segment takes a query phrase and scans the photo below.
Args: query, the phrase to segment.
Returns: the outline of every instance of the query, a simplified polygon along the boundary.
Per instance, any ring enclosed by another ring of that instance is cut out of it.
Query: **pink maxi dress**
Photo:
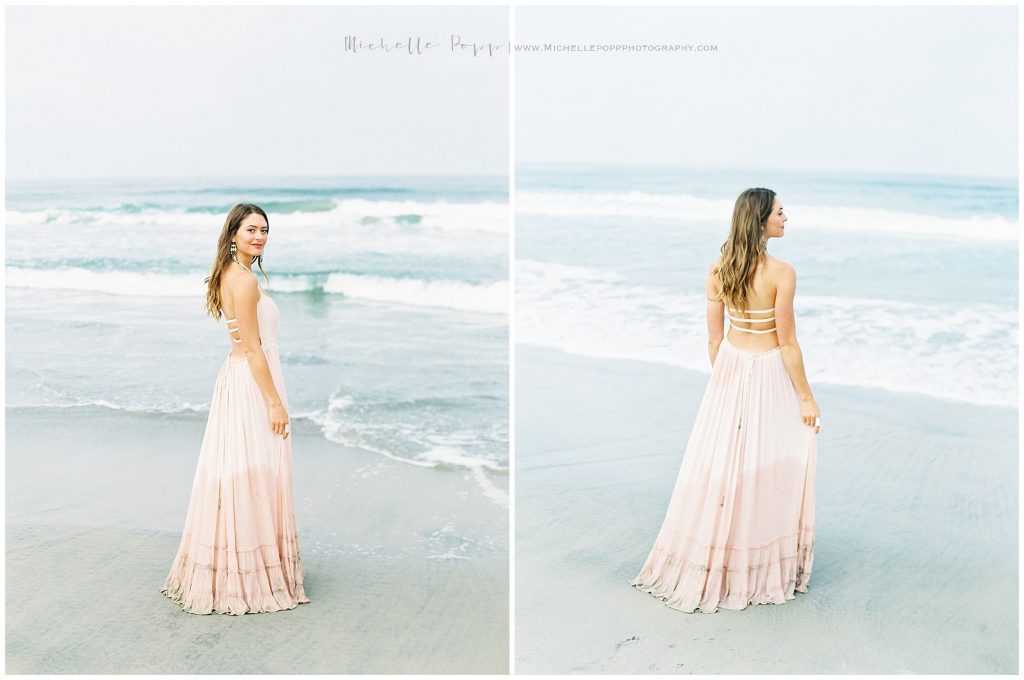
[[[207,424],[201,447],[184,528],[177,555],[161,591],[191,614],[223,613],[236,615],[287,610],[309,601],[303,589],[303,569],[293,507],[291,439],[275,434],[270,428],[267,404],[244,357],[233,357],[229,354],[217,375]],[[261,290],[256,309],[262,349],[267,358],[274,384],[286,408],[288,404],[276,337],[279,313],[276,303]]]
[[[721,344],[688,441],[665,518],[644,566],[630,584],[663,600],[667,606],[686,612],[714,613],[719,608],[742,610],[749,604],[782,603],[794,599],[794,591],[807,592],[813,559],[814,499],[817,434],[800,419],[800,401],[778,347],[754,354],[732,344],[726,335]],[[757,316],[757,322],[774,320]],[[742,310],[762,313],[772,310]]]

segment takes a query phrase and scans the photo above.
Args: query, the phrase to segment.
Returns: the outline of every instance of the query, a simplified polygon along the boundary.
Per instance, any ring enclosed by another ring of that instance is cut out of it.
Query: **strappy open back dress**
[[[807,592],[813,559],[815,470],[817,451],[815,430],[800,419],[800,399],[783,362],[781,347],[753,354],[732,344],[726,335],[721,344],[688,441],[665,517],[646,562],[630,584],[663,600],[667,606],[686,612],[714,613],[719,608],[739,610],[750,604],[782,603],[795,598],[794,591]],[[775,310],[729,310],[758,316],[730,318],[730,327],[746,333],[770,333],[774,328],[734,325],[733,320],[755,324],[770,323],[775,318],[759,316]]]
[[[191,614],[223,613],[236,615],[287,610],[309,601],[303,589],[304,574],[293,506],[291,436],[285,438],[270,429],[268,406],[245,358],[228,355],[217,375],[179,549],[161,591]],[[260,340],[276,389],[287,410],[288,404],[276,337],[279,313],[276,303],[260,289],[257,311]],[[236,321],[230,318],[227,322],[230,338],[238,344]]]

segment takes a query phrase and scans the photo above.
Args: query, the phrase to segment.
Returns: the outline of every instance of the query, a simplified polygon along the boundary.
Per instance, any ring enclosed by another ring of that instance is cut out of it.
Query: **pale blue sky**
[[[6,7],[7,177],[17,179],[68,177],[236,176],[507,173],[508,159],[508,50],[493,57],[473,56],[447,48],[452,32],[478,43],[507,42],[508,10],[502,7],[221,7],[179,6],[37,7]],[[422,56],[343,51],[346,34],[368,39],[402,40],[411,36],[445,43]]]
[[[503,42],[507,36],[505,7],[28,7],[7,7],[7,175],[12,178],[123,176],[213,176],[327,174],[504,173],[507,165],[507,60],[503,53],[486,58],[440,50],[423,57],[343,52],[344,36],[441,39],[460,32],[479,42]],[[719,50],[710,54],[517,54],[517,153],[519,162],[629,163],[1013,176],[1017,174],[1017,7],[760,7],[536,7],[517,7],[517,42],[604,43],[632,42],[715,43]]]
[[[828,7],[824,6],[756,7],[651,6],[647,7],[519,7],[516,11],[517,43],[714,43],[719,51],[710,54],[540,53],[516,52],[517,160],[523,162],[640,163],[729,167],[813,169],[1016,177],[1018,165],[1017,7]]]

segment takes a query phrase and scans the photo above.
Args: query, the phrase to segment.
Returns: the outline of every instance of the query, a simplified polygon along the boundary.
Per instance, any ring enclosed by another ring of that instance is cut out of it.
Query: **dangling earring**
[[[230,255],[234,260],[236,253],[237,249],[236,245],[233,241],[230,245],[229,253],[230,251]]]
[[[760,251],[765,253],[767,242],[766,233],[763,228],[761,234],[760,247]]]

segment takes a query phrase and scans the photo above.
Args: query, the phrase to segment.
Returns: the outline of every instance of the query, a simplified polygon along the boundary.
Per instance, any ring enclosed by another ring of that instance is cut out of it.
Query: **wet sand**
[[[309,421],[295,421],[293,446],[296,511],[309,603],[288,611],[240,616],[187,614],[159,591],[177,550],[206,417],[137,414],[100,409],[8,409],[7,413],[6,484],[6,669],[8,673],[506,673],[508,665],[508,596],[507,509],[485,497],[467,469],[422,469],[326,441]]]
[[[751,605],[741,611],[720,610],[713,614],[679,612],[629,585],[650,549],[665,512],[692,422],[707,382],[707,375],[650,363],[577,357],[546,349],[519,346],[516,361],[516,672],[523,673],[1018,673],[1018,410],[839,386],[814,386],[825,424],[818,441],[815,555],[809,590],[783,605]]]

